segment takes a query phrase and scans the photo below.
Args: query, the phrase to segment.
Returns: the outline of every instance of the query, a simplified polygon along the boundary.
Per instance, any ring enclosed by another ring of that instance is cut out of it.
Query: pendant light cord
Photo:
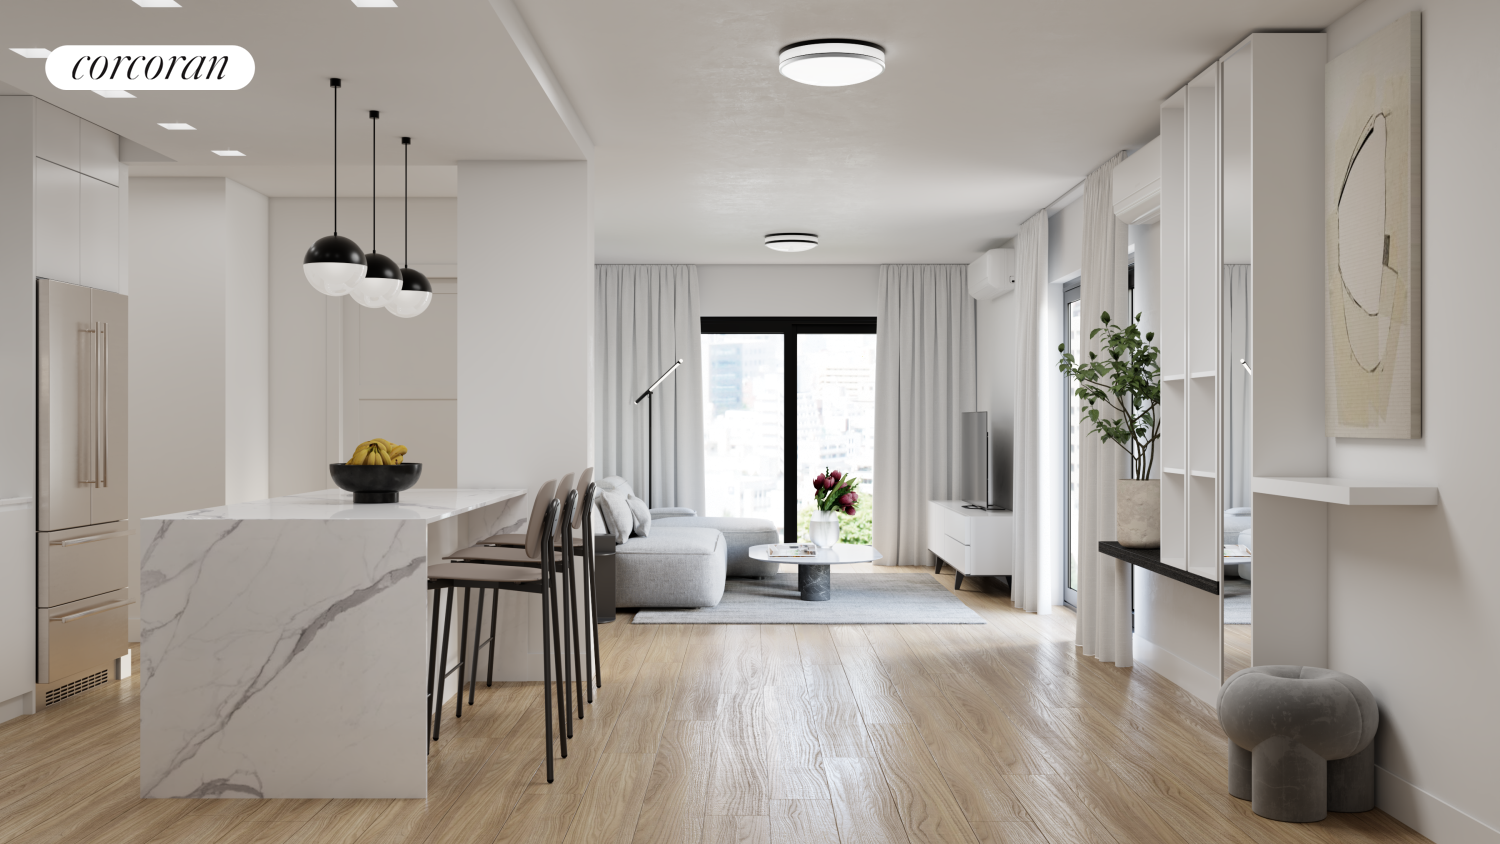
[[[342,82],[337,77],[330,80],[334,96],[333,121],[333,221],[333,234],[337,237],[337,103],[337,94]]]
[[[370,114],[372,129],[372,220],[371,253],[379,252],[376,243],[376,161],[375,157],[376,147],[376,122],[379,117],[379,112],[371,109]]]
[[[410,137],[402,137],[403,149],[403,267],[409,267],[409,153]]]

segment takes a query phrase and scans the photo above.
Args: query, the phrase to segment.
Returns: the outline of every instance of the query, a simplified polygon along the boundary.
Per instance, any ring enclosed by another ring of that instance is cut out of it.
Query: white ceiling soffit
[[[340,194],[368,196],[371,129],[367,111],[377,108],[381,195],[400,195],[401,135],[412,136],[413,188],[456,183],[455,164],[459,160],[585,158],[587,151],[558,112],[494,7],[484,0],[410,0],[392,8],[358,8],[347,0],[256,0],[250,3],[183,0],[181,8],[143,8],[128,0],[29,0],[7,3],[3,15],[6,45],[56,48],[65,44],[238,44],[257,60],[253,83],[239,91],[136,91],[136,99],[106,99],[88,91],[60,91],[45,79],[45,62],[0,49],[0,82],[39,97],[116,132],[180,164],[132,164],[133,175],[227,175],[270,195],[323,196],[330,194],[332,138],[330,76],[344,80],[338,96],[340,156]],[[241,149],[247,156],[227,165],[211,149]],[[181,121],[195,126],[197,131],[169,131],[156,124]],[[424,166],[449,171],[417,175]]]
[[[1322,29],[1358,0],[1258,0],[1252,3],[1207,3],[1197,0],[1019,2],[1015,0],[834,0],[812,3],[801,0],[647,0],[515,0],[593,138],[596,253],[601,262],[789,263],[963,262],[1008,240],[1026,217],[1050,203],[1117,150],[1136,148],[1157,135],[1161,100],[1255,29]],[[777,51],[788,43],[820,37],[856,38],[885,46],[887,71],[869,82],[846,88],[816,88],[796,83],[777,73]],[[779,231],[817,231],[822,244],[810,252],[784,256],[763,247],[763,235]]]

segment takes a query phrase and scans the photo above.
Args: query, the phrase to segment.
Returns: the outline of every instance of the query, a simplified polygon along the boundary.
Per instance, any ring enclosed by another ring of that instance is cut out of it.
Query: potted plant
[[[809,527],[809,535],[813,543],[820,548],[826,548],[838,543],[840,527],[839,516],[840,512],[852,517],[856,514],[859,497],[857,490],[859,479],[836,470],[830,471],[826,470],[814,479],[816,509],[812,515]]]
[[[1142,333],[1134,322],[1124,326],[1113,323],[1109,312],[1101,313],[1102,327],[1091,330],[1090,339],[1103,335],[1103,354],[1089,352],[1087,362],[1080,363],[1060,345],[1062,355],[1058,369],[1079,383],[1075,393],[1086,405],[1080,422],[1087,422],[1103,441],[1117,443],[1130,457],[1130,478],[1116,480],[1117,542],[1129,548],[1160,548],[1160,481],[1150,479],[1155,457],[1155,445],[1160,437],[1160,383],[1159,348],[1151,344],[1155,333]]]

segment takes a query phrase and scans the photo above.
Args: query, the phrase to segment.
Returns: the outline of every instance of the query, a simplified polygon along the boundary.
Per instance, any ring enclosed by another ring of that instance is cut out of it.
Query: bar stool
[[[594,521],[596,486],[592,481],[593,468],[589,467],[582,472],[578,490],[580,501],[570,525],[564,520],[563,536],[559,538],[559,547],[563,549],[563,564],[570,573],[574,571],[574,558],[580,553],[583,558],[582,575],[584,582],[585,611],[591,621],[589,632],[584,639],[587,646],[584,661],[591,669],[590,678],[586,681],[588,702],[593,703],[594,688],[602,688],[602,665],[599,650],[599,627],[595,586],[597,574]],[[479,544],[510,548],[525,547],[527,534],[498,534],[481,540]],[[583,700],[580,694],[579,706],[582,719]],[[578,532],[572,536],[569,527]]]
[[[561,505],[553,498],[538,521],[539,563],[535,568],[524,563],[513,565],[488,561],[462,561],[429,566],[429,577],[449,581],[453,588],[462,587],[465,591],[464,625],[461,635],[467,635],[467,609],[470,590],[477,589],[481,592],[478,603],[479,617],[476,621],[476,643],[470,685],[471,702],[477,675],[478,632],[482,625],[484,589],[496,589],[496,605],[499,590],[539,594],[542,604],[543,660],[544,678],[544,710],[547,775],[549,783],[553,781],[552,669],[556,667],[558,675],[559,718],[563,720],[563,703],[569,693],[563,682],[563,666],[557,616],[557,574],[554,543]],[[440,708],[446,673],[438,675],[438,704]],[[561,756],[567,757],[566,736],[560,738]],[[461,712],[463,695],[461,684],[456,712]],[[465,560],[462,552],[448,559]],[[463,639],[461,639],[461,667],[463,663]],[[490,647],[493,652],[493,623]],[[569,493],[575,504],[577,494]]]
[[[453,590],[453,585],[451,581],[428,576],[427,590],[435,593],[431,613],[431,630],[429,638],[429,652],[427,686],[427,718],[426,735],[429,742],[428,752],[430,755],[430,742],[436,740],[433,712],[435,673],[437,662],[437,646],[439,618],[451,619]],[[448,640],[451,621],[444,626],[442,640],[442,663],[446,665]],[[444,671],[444,678],[456,670],[462,675],[463,661],[461,660],[455,667]],[[445,610],[442,604],[442,594],[445,589],[447,593],[447,606]]]

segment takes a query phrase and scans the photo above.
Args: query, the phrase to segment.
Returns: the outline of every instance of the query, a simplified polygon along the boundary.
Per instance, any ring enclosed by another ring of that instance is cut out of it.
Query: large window
[[[1082,402],[1075,394],[1077,383],[1069,376],[1063,376],[1065,392],[1065,490],[1066,500],[1064,509],[1065,553],[1063,580],[1063,598],[1066,605],[1076,608],[1078,601],[1077,591],[1079,580],[1079,502],[1081,426]],[[1080,284],[1075,281],[1064,288],[1063,333],[1066,351],[1076,355],[1081,347],[1081,321]]]
[[[771,519],[784,539],[805,539],[813,505],[811,480],[828,467],[860,477],[861,506],[856,517],[845,517],[841,533],[845,542],[873,542],[875,339],[874,318],[814,319],[703,317],[704,400],[707,515]]]

